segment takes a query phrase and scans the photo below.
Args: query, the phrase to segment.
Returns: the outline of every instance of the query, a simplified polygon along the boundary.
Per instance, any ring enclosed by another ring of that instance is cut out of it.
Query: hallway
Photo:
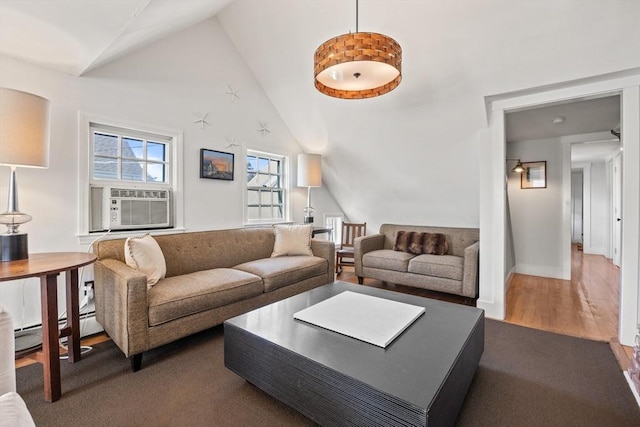
[[[576,245],[572,245],[572,277],[571,281],[518,274],[514,274],[506,298],[506,321],[512,323],[543,330],[585,338],[609,342],[621,362],[628,361],[632,354],[632,348],[620,346],[618,342],[619,302],[619,269],[608,259],[600,255],[589,255],[577,250]]]
[[[518,274],[514,274],[507,294],[506,321],[534,328],[580,337],[604,341],[609,341],[618,335],[619,302],[619,269],[602,255],[589,255],[577,250],[576,245],[572,245],[572,281]]]

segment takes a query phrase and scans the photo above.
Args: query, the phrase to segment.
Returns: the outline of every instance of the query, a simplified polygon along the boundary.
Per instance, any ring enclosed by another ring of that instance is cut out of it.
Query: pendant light
[[[322,93],[329,96],[346,99],[359,99],[375,97],[389,92],[398,86],[402,78],[401,70],[402,50],[399,44],[392,38],[382,34],[358,31],[358,0],[356,0],[356,32],[341,35],[330,39],[319,46],[315,53],[314,60],[314,67],[315,87]]]

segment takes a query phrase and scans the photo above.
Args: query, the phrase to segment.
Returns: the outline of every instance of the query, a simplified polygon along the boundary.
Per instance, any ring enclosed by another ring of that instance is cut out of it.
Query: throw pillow
[[[426,235],[423,242],[422,249],[422,254],[442,255],[446,255],[448,251],[448,245],[447,238],[445,234],[437,233],[425,233]]]
[[[278,224],[273,226],[275,238],[274,248],[271,257],[298,255],[303,255],[314,256],[311,248],[312,224],[304,225],[282,225]]]
[[[397,232],[393,250],[410,253],[418,255],[422,254],[445,255],[448,250],[448,245],[446,235],[439,233],[409,232],[401,230]]]
[[[147,287],[148,289],[158,283],[158,281],[164,278],[166,274],[166,265],[164,256],[160,247],[155,239],[151,236],[147,234],[142,236],[132,237],[127,238],[125,242],[125,260],[127,265],[138,270],[146,275],[147,279]]]

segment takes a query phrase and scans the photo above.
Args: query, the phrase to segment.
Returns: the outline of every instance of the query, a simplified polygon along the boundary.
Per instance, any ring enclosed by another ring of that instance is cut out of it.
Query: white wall
[[[562,145],[553,140],[533,141],[515,142],[507,144],[507,157],[520,159],[524,162],[546,161],[547,175],[547,188],[521,189],[520,180],[521,174],[509,171],[508,180],[508,197],[516,265],[515,272],[524,274],[556,278],[564,278],[562,244],[562,186],[563,182],[562,165]]]
[[[381,97],[355,101],[334,99],[321,94],[313,87],[313,52],[325,39],[351,30],[353,11],[348,2],[336,1],[235,1],[221,12],[219,19],[293,133],[304,146],[312,147],[325,155],[332,166],[326,178],[327,186],[348,216],[366,220],[374,232],[380,223],[389,222],[478,227],[480,201],[478,189],[479,168],[488,167],[482,160],[481,132],[486,123],[483,96],[542,86],[638,66],[640,43],[635,37],[639,13],[633,2],[617,1],[584,2],[426,1],[369,1],[360,8],[363,28],[388,34],[401,44],[403,51],[403,79],[398,88]],[[429,28],[427,36],[418,29]],[[255,34],[268,34],[264,39]]]
[[[583,174],[582,169],[578,171],[572,171],[571,176],[571,193],[572,215],[572,243],[583,243]]]
[[[591,175],[590,180],[590,189],[584,191],[590,191],[590,224],[584,224],[590,227],[590,246],[584,248],[585,253],[594,254],[605,255],[607,251],[610,225],[609,222],[609,190],[607,187],[606,166],[605,162],[599,162],[595,163],[591,163],[590,171]]]
[[[20,209],[34,216],[33,221],[20,228],[29,233],[29,252],[72,251],[87,251],[88,247],[80,243],[78,236],[78,186],[79,145],[87,142],[79,139],[78,113],[81,112],[150,127],[177,130],[183,133],[184,155],[183,171],[184,227],[189,230],[243,227],[243,193],[244,173],[243,148],[271,151],[291,156],[292,220],[301,223],[306,202],[306,189],[295,186],[296,167],[295,160],[301,148],[228,38],[216,19],[211,19],[96,70],[83,77],[74,77],[35,66],[4,56],[0,57],[0,85],[41,95],[51,101],[51,134],[50,165],[48,169],[18,169]],[[3,283],[0,287],[0,301],[8,306],[17,327],[40,323],[40,307],[38,280],[31,280]],[[198,165],[200,147],[235,152],[236,175],[233,182],[200,179]],[[325,188],[314,188],[316,213],[321,218],[324,211],[339,213],[339,209]],[[0,208],[5,209],[9,169],[0,166]],[[197,112],[207,113],[208,127],[195,123]],[[234,136],[241,147],[227,147],[226,137]],[[230,100],[228,84],[238,91],[240,99]],[[266,122],[270,132],[262,136],[259,130],[259,121]],[[91,269],[87,269],[80,281],[92,277]],[[64,292],[60,286],[59,301],[63,302]]]

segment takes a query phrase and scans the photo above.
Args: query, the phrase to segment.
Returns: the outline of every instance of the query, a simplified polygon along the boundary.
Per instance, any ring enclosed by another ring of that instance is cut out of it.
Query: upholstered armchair
[[[23,400],[16,392],[15,351],[14,331],[11,317],[4,307],[0,305],[0,427],[25,427],[36,426]]]

